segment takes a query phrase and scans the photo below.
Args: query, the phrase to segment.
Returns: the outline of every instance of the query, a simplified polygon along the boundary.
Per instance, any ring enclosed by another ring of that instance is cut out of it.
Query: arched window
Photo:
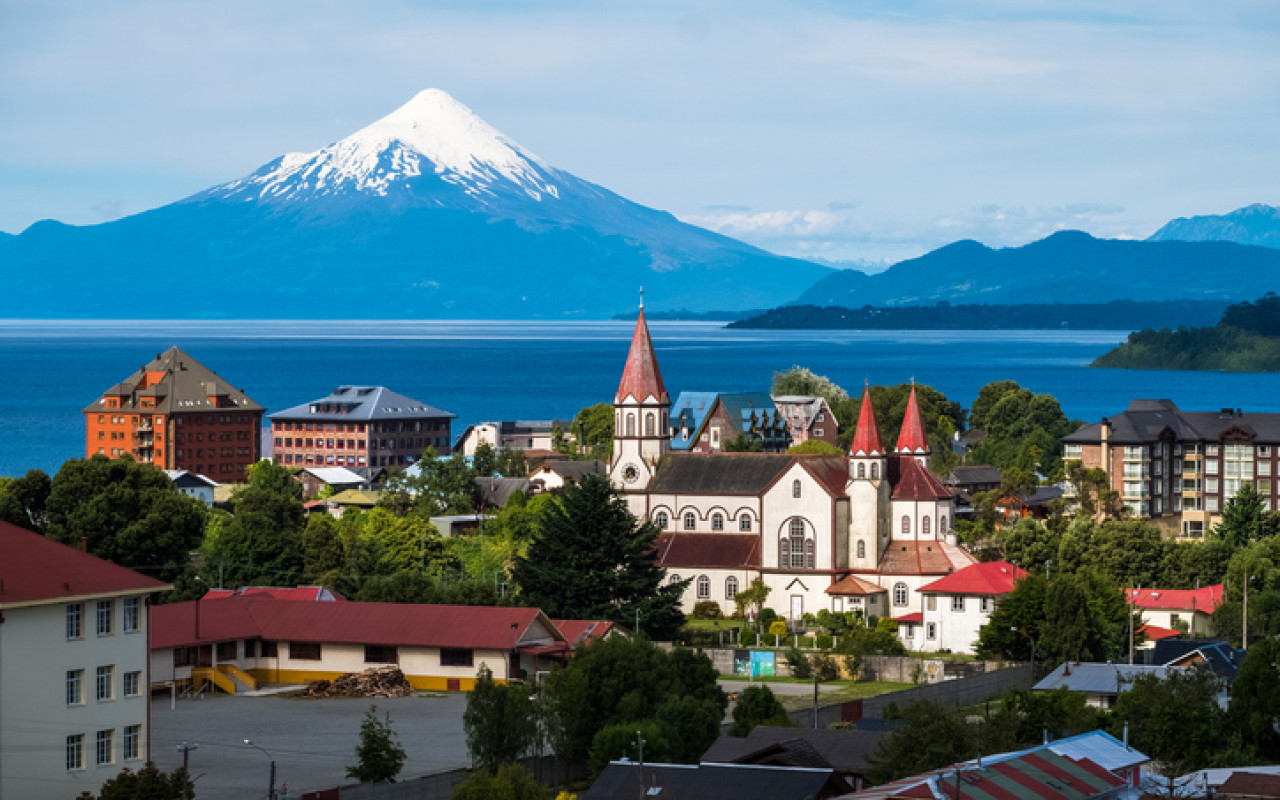
[[[901,519],[901,533],[909,535],[911,532],[911,526],[910,517],[907,515],[903,515]]]
[[[791,519],[789,526],[789,533],[794,538],[803,538],[804,534],[804,524],[802,520],[798,519]]]
[[[792,490],[793,494],[793,498],[801,498],[801,483],[798,479],[793,481]]]
[[[946,515],[942,515],[939,519],[939,533],[947,533],[947,527],[948,519]]]
[[[895,607],[905,607],[908,603],[909,591],[906,584],[900,582],[895,585],[893,589],[893,603]]]
[[[664,512],[660,511],[655,514],[654,519],[655,524],[662,530],[666,530],[669,523],[668,515]]]
[[[857,466],[857,477],[861,479],[866,477],[866,467],[865,463],[860,462]]]
[[[810,569],[814,568],[815,563],[814,552],[814,539],[809,539],[805,541],[805,567]]]
[[[629,412],[626,416],[626,436],[635,436],[635,415]]]
[[[925,515],[922,520],[921,527],[922,536],[929,536],[931,533],[931,518],[927,515]]]
[[[745,532],[750,532],[752,529],[752,521],[749,514],[743,513],[739,519],[740,531]]]
[[[731,600],[735,598],[738,591],[738,581],[736,576],[730,576],[726,578],[725,587],[725,598]]]
[[[689,512],[684,515],[684,530],[693,530],[696,525],[696,518],[694,513]]]
[[[700,599],[710,599],[710,581],[708,576],[704,575],[700,575],[697,579],[696,584],[697,597]]]
[[[712,515],[711,521],[712,525],[711,526],[713,531],[723,531],[724,527],[724,518],[719,512]]]
[[[859,540],[857,543],[857,558],[866,558],[866,546],[865,541]]]
[[[645,435],[650,437],[655,436],[655,428],[656,426],[654,413],[650,412],[645,415]]]
[[[790,566],[790,540],[786,537],[781,537],[779,545],[779,566],[785,568]]]
[[[673,585],[678,583],[682,580],[679,574],[672,573],[669,577],[668,583]]]
[[[877,463],[873,463],[871,467],[871,479],[875,480],[879,479],[879,466]]]
[[[784,541],[789,540],[787,547],[789,554],[789,559],[782,561],[782,565],[794,568],[804,568],[806,564],[806,555],[811,566],[812,561],[812,541],[810,540],[806,549],[805,526],[803,521],[799,519],[792,519],[789,524],[788,536]]]

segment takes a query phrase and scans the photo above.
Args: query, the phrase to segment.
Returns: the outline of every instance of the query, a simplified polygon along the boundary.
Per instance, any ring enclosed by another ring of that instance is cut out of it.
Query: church
[[[664,386],[642,305],[615,400],[615,433],[609,475],[635,516],[658,526],[657,553],[671,580],[692,579],[682,601],[687,614],[698,601],[715,601],[727,615],[735,610],[734,596],[758,577],[771,588],[766,605],[794,621],[823,608],[836,612],[855,611],[878,617],[902,617],[925,607],[920,587],[977,562],[955,542],[953,494],[929,471],[930,448],[913,387],[897,443],[891,450],[883,445],[875,420],[869,390],[865,390],[855,435],[848,455],[824,456],[763,453],[671,452],[671,398]]]

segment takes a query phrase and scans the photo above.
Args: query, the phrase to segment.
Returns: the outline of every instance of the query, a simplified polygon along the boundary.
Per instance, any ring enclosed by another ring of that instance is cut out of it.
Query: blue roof
[[[685,391],[678,395],[671,409],[671,424],[673,435],[670,447],[674,451],[688,451],[696,443],[702,428],[720,393],[712,392],[691,392]],[[680,433],[682,428],[688,428],[688,439],[683,438]]]
[[[745,393],[725,393],[719,395],[720,402],[724,405],[731,418],[738,422],[740,431],[746,432],[753,428],[753,424],[776,420],[780,415],[770,394],[761,392],[747,392]]]

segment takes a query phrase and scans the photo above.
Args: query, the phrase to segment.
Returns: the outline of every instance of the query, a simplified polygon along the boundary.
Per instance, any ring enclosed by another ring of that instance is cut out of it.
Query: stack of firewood
[[[359,673],[348,673],[332,681],[320,680],[309,682],[304,695],[310,698],[337,697],[359,697],[382,698],[411,696],[415,690],[398,667],[388,666],[379,668],[371,668]]]

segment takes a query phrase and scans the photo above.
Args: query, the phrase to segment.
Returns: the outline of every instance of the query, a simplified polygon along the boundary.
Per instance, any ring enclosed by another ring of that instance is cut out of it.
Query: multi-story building
[[[756,392],[741,393],[681,392],[670,411],[672,431],[671,450],[677,452],[711,453],[724,451],[730,443],[741,437],[756,441],[764,452],[779,453],[784,451],[792,444],[787,420],[768,394]]]
[[[104,783],[125,768],[136,770],[150,760],[148,703],[149,685],[148,636],[150,596],[170,586],[12,525],[0,521],[0,689],[0,797],[65,800],[86,791],[96,794]]]
[[[474,455],[479,444],[487,444],[495,450],[503,449],[538,452],[548,454],[553,452],[557,432],[567,441],[576,441],[576,432],[573,420],[518,420],[514,421],[494,421],[479,423],[467,427],[454,446],[453,451],[469,457]]]
[[[84,410],[87,425],[86,458],[98,454],[114,458],[126,455],[166,470],[187,470],[225,482],[243,479],[246,468],[261,458],[260,432],[263,407],[176,346],[158,355],[119,384],[112,386]]]
[[[792,446],[813,439],[824,441],[833,446],[838,445],[839,425],[826,400],[820,397],[787,395],[771,397],[775,406],[786,423]]]
[[[1277,450],[1280,446],[1280,413],[1245,413],[1239,409],[1224,408],[1217,412],[1183,412],[1170,400],[1133,400],[1126,412],[1084,426],[1064,438],[1064,459],[1079,461],[1086,468],[1100,468],[1108,474],[1110,486],[1135,516],[1149,518],[1173,535],[1201,538],[1220,520],[1221,511],[1245,483],[1252,483],[1269,510],[1277,509]]]
[[[454,415],[380,386],[340,386],[327,396],[271,415],[273,461],[284,466],[402,467],[415,463],[428,446],[444,454],[451,446],[450,425]]]

